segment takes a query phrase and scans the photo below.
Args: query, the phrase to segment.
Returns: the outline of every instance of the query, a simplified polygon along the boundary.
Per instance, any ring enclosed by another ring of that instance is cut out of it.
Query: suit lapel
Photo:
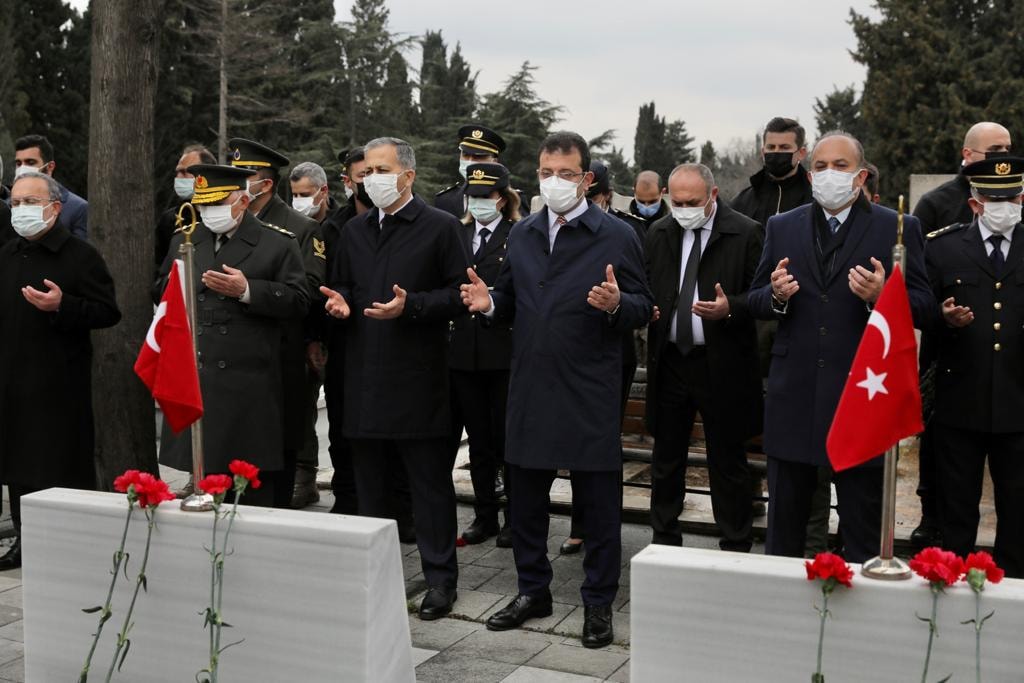
[[[484,251],[479,261],[483,261],[489,255],[498,250],[503,248],[508,235],[509,230],[511,226],[510,222],[502,219],[498,224],[493,234],[488,237],[484,247]]]
[[[260,231],[265,229],[259,222],[251,220],[251,216],[247,214],[241,223],[238,229],[229,241],[222,246],[215,256],[215,266],[218,270],[222,270],[221,265],[226,264],[234,268],[242,268],[242,264],[252,252],[260,237]]]
[[[821,209],[815,204],[805,206],[803,218],[798,225],[799,233],[797,238],[802,254],[803,260],[807,265],[807,270],[815,281],[820,289],[825,289],[818,258],[815,252],[816,244],[814,212]],[[772,264],[773,271],[776,264]]]
[[[840,274],[843,264],[847,263],[868,231],[871,217],[870,206],[865,210],[859,207],[854,211],[854,219],[847,228],[848,232],[840,250],[837,255],[835,261],[836,266],[832,269],[825,286],[829,287]]]
[[[995,273],[990,259],[986,252],[978,225],[976,219],[967,230],[963,233],[964,249],[968,256],[983,270],[991,277],[995,278]],[[1015,246],[1011,241],[1011,258],[1014,255],[1012,247]],[[1004,269],[1009,273],[1009,265]],[[1019,248],[1017,256],[1019,257]]]
[[[204,272],[213,268],[218,268],[215,264],[214,244],[215,236],[210,230],[203,225],[199,225],[193,233],[193,275],[195,290],[198,294],[206,289],[201,279]]]

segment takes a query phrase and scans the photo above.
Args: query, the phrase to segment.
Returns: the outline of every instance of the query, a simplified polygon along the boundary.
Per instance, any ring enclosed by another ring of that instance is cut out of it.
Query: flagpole
[[[880,549],[879,556],[870,559],[862,565],[862,574],[869,578],[884,580],[908,580],[912,574],[908,565],[902,559],[894,557],[895,512],[897,477],[897,466],[899,447],[898,442],[886,450],[884,457]],[[893,267],[899,266],[901,273],[905,273],[906,263],[906,249],[903,243],[903,223],[904,197],[900,194],[898,204],[897,231],[897,239],[892,251]]]
[[[194,206],[186,201],[179,209],[175,223],[184,235],[184,242],[178,247],[184,262],[184,281],[186,310],[194,352],[198,355],[196,327],[194,270],[193,260],[194,246],[191,240],[191,236],[197,225],[197,215]],[[202,416],[190,426],[193,473],[193,486],[198,485],[204,476],[204,460],[202,430]],[[213,496],[196,490],[181,502],[181,510],[199,512],[213,510]],[[185,228],[183,214],[186,208],[190,211],[191,217],[190,225]]]

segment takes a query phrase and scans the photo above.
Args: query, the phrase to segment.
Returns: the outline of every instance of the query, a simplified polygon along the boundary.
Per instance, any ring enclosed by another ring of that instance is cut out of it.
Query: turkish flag
[[[135,372],[142,380],[160,406],[167,421],[175,433],[180,432],[200,418],[203,412],[194,345],[185,307],[183,261],[176,260],[145,340],[134,366]]]
[[[827,453],[835,470],[840,471],[863,463],[881,454],[901,439],[923,431],[921,398],[918,378],[917,347],[907,292],[901,271],[896,264],[870,315],[839,402],[826,442]]]

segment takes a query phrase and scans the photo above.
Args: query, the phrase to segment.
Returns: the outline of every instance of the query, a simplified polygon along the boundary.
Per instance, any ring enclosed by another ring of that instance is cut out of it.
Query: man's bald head
[[[980,122],[973,125],[965,134],[962,151],[962,157],[965,164],[971,163],[985,159],[989,153],[1008,153],[1011,149],[1011,139],[1009,131],[1003,125],[993,122]]]
[[[638,203],[650,204],[660,199],[662,194],[662,181],[659,174],[650,170],[644,170],[637,175],[634,187],[634,195]]]

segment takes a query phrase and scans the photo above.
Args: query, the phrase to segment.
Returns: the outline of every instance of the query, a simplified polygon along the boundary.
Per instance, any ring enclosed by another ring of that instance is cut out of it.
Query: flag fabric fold
[[[194,346],[185,306],[183,261],[176,260],[168,278],[168,282],[134,366],[135,371],[160,406],[169,425],[175,433],[182,431],[202,416],[203,410]]]
[[[827,453],[834,469],[840,471],[863,463],[881,454],[901,439],[923,431],[921,399],[918,374],[917,345],[906,287],[900,268],[896,265],[887,281],[871,314],[859,345],[826,440]]]

